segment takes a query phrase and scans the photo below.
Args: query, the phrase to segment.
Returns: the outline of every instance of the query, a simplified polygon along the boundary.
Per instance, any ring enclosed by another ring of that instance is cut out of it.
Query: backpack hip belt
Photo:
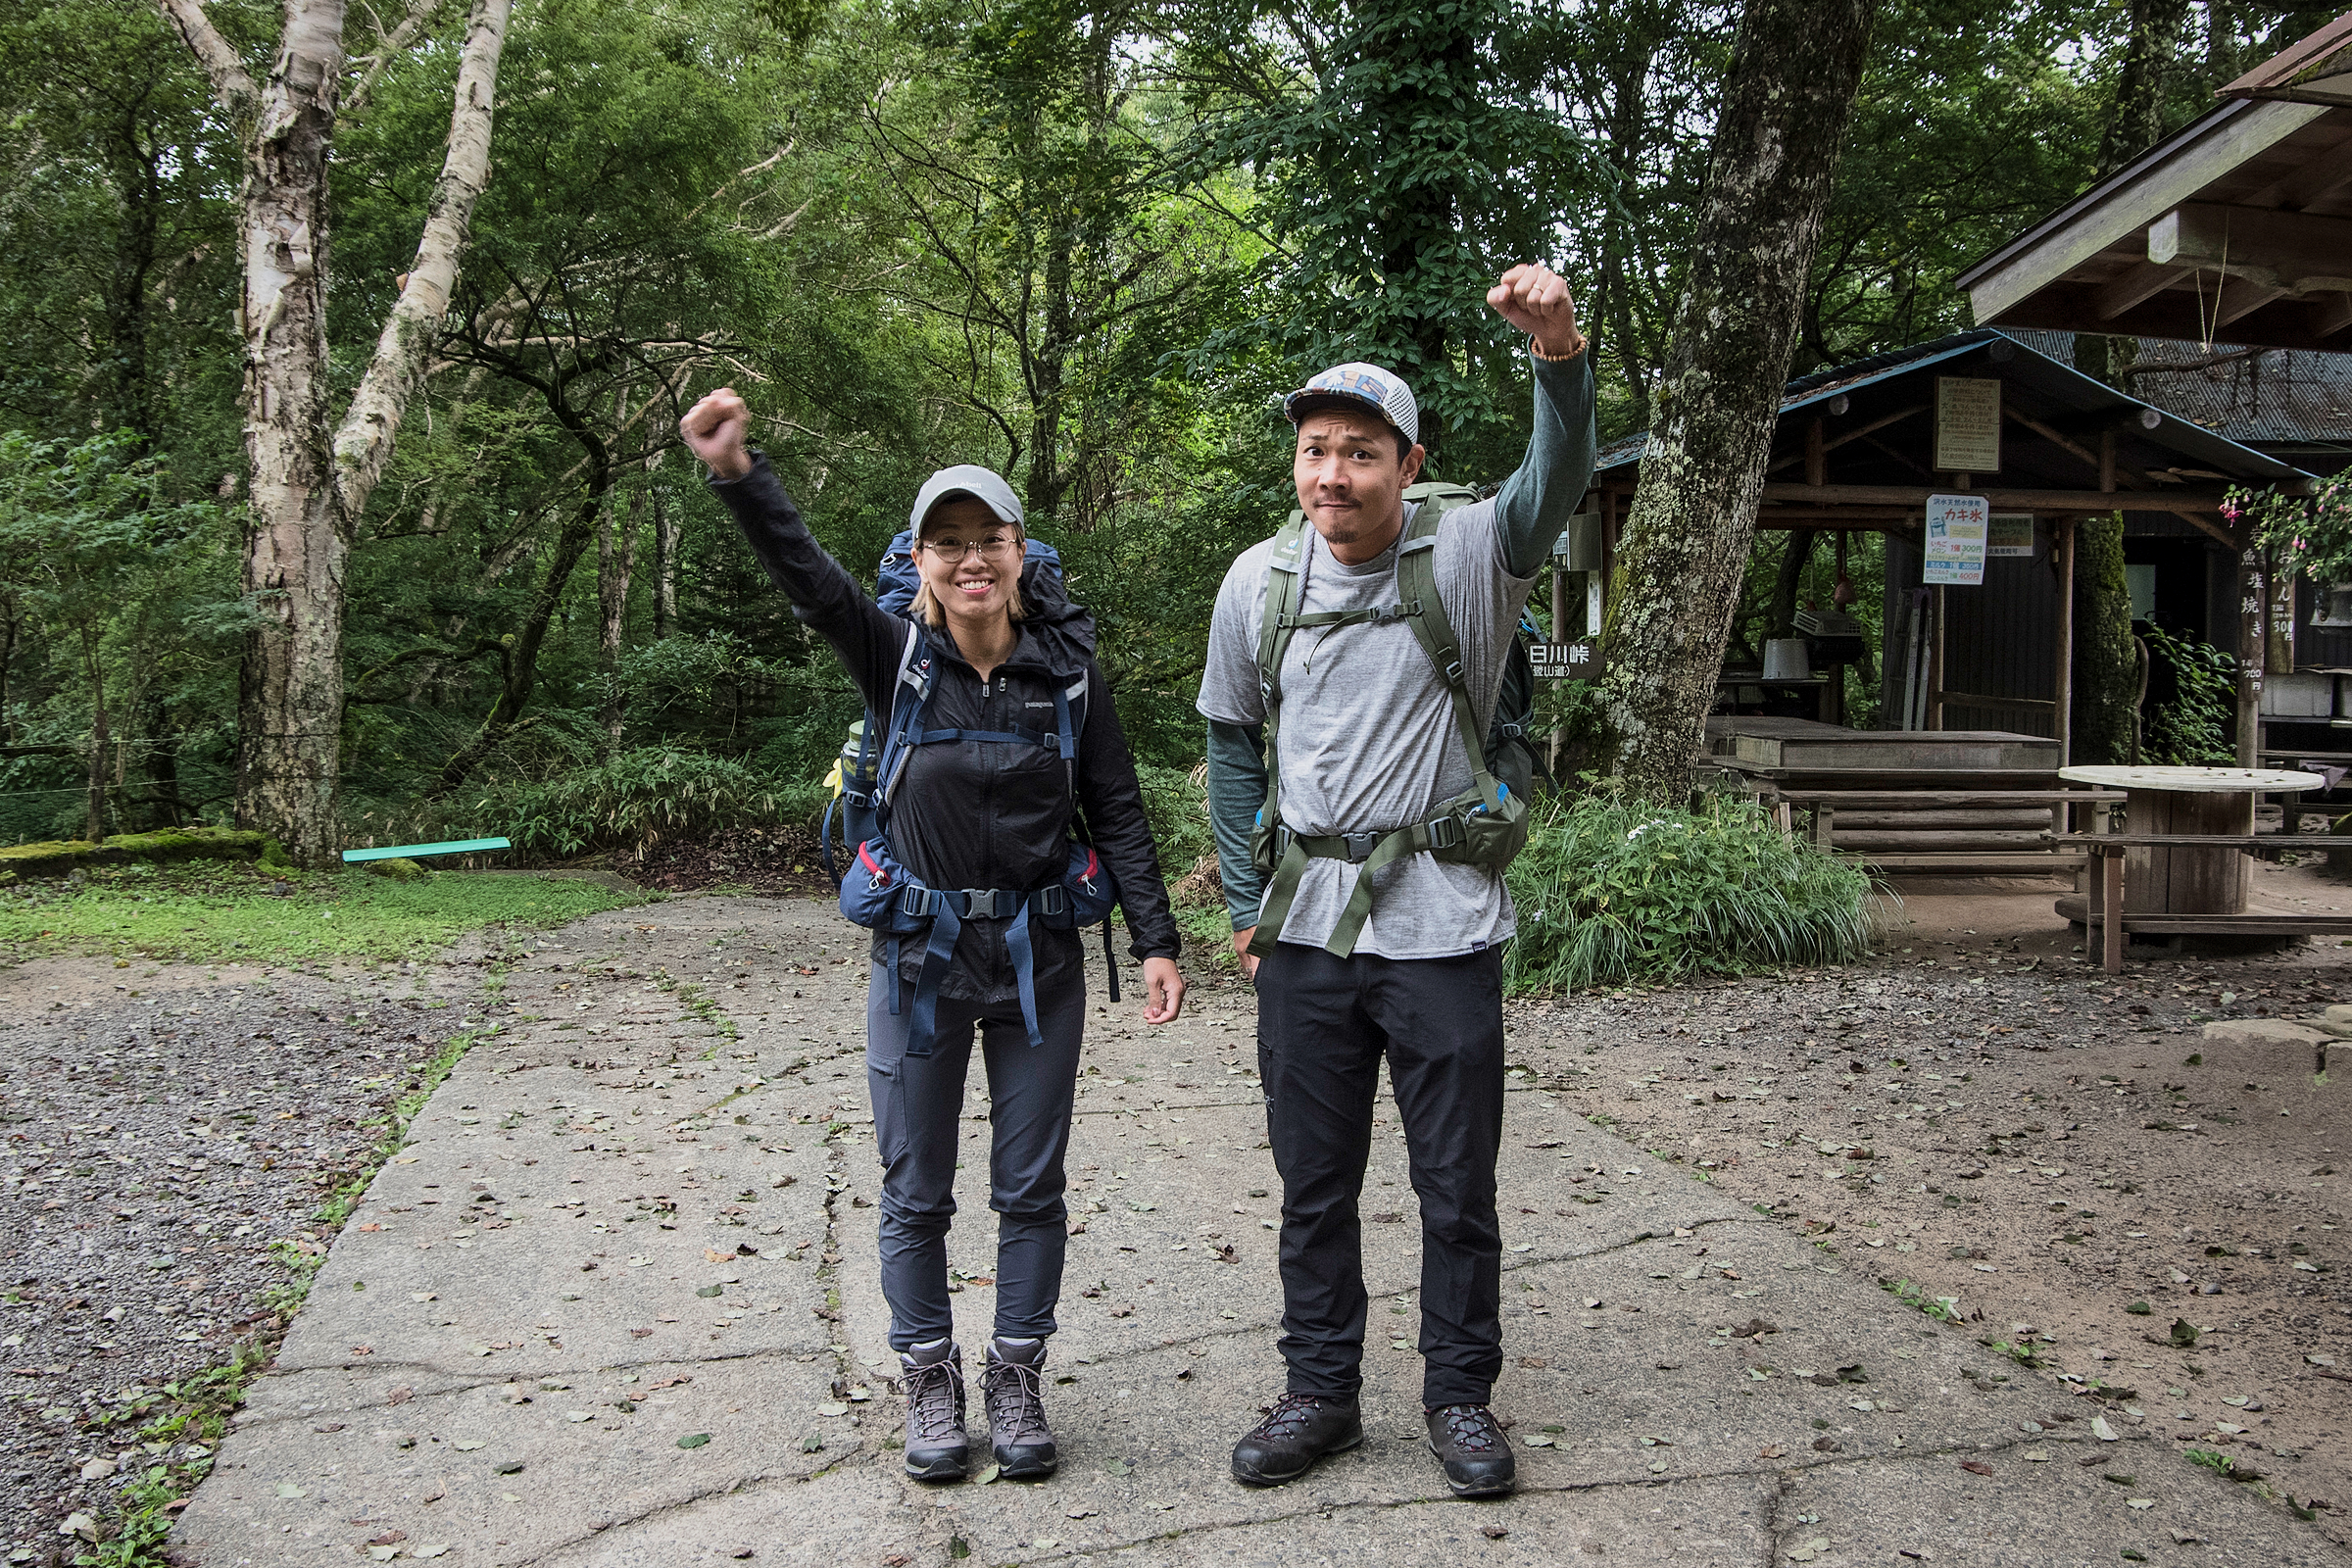
[[[1350,957],[1370,911],[1373,873],[1409,854],[1428,853],[1436,859],[1501,869],[1514,858],[1530,835],[1528,805],[1491,774],[1458,645],[1438,592],[1433,560],[1443,514],[1476,496],[1463,487],[1432,483],[1408,488],[1403,497],[1419,504],[1396,548],[1397,604],[1347,612],[1301,613],[1312,543],[1302,512],[1295,512],[1275,539],[1258,652],[1261,693],[1265,706],[1266,795],[1252,837],[1252,861],[1270,880],[1249,953],[1261,957],[1273,953],[1311,859],[1343,859],[1361,868],[1324,949],[1335,956]],[[1426,820],[1392,830],[1310,836],[1294,833],[1280,821],[1279,730],[1282,663],[1293,634],[1302,628],[1380,623],[1406,620],[1446,687],[1458,736],[1473,768],[1474,783]]]

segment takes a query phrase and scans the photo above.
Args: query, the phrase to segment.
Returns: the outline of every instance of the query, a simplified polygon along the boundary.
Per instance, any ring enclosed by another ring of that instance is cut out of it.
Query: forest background
[[[1496,482],[1524,451],[1530,391],[1517,338],[1481,302],[1503,267],[1543,259],[1570,277],[1595,347],[1603,440],[1644,427],[1683,276],[1738,8],[1727,4],[1191,0],[522,0],[507,30],[489,170],[456,286],[380,482],[348,527],[337,811],[349,843],[504,832],[542,857],[643,847],[650,834],[809,818],[858,699],[763,578],[674,436],[678,412],[721,382],[751,398],[763,445],[828,549],[867,577],[925,473],[963,461],[1004,471],[1102,625],[1102,662],[1155,801],[1180,847],[1206,836],[1172,817],[1201,745],[1194,699],[1214,590],[1229,561],[1291,507],[1282,390],[1345,358],[1393,364],[1416,386],[1438,476]],[[0,20],[0,843],[226,821],[235,813],[240,667],[263,609],[241,587],[249,477],[240,429],[239,140],[180,35],[146,0],[63,0]],[[2205,106],[2214,88],[2332,14],[2173,0],[1886,0],[1813,273],[1792,375],[1966,326],[1953,272]],[[336,411],[354,393],[412,257],[442,162],[467,12],[454,0],[416,0],[403,13],[352,7],[328,184],[326,331]],[[1781,535],[1758,544],[1733,636],[1753,641],[1786,607]],[[259,76],[278,36],[273,7],[220,0],[204,12]],[[1875,551],[1855,570],[1875,610]]]

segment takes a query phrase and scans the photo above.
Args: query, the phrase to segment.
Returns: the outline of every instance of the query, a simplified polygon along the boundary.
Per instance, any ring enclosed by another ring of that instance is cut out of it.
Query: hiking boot
[[[1430,1448],[1441,1460],[1448,1487],[1456,1496],[1475,1497],[1508,1494],[1515,1486],[1515,1460],[1506,1435],[1486,1404],[1453,1404],[1426,1410]]]
[[[969,1469],[969,1446],[964,1424],[966,1396],[959,1348],[950,1341],[901,1353],[902,1383],[907,1402],[904,1461],[906,1472],[914,1479],[939,1482],[961,1481]]]
[[[993,1454],[1003,1479],[1034,1479],[1052,1475],[1058,1466],[1057,1446],[1043,1410],[1041,1381],[1046,1348],[1043,1339],[1024,1343],[992,1339],[986,1350],[982,1389],[990,1429]]]
[[[1231,1462],[1234,1479],[1249,1485],[1273,1486],[1287,1483],[1305,1473],[1320,1457],[1351,1448],[1364,1440],[1357,1399],[1338,1399],[1286,1392],[1272,1405],[1260,1407],[1263,1419],[1235,1446]]]

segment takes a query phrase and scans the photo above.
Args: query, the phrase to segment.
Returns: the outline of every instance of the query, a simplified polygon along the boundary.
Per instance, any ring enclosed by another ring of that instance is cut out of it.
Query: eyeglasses
[[[994,535],[971,544],[953,538],[919,541],[919,547],[949,564],[958,564],[969,550],[976,550],[985,558],[1001,560],[1022,548],[1022,540],[1016,536]]]

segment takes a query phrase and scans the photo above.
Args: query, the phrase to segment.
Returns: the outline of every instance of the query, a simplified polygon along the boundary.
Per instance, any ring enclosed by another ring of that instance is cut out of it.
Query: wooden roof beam
[[[2215,112],[2212,124],[2180,137],[2163,158],[2145,158],[1967,272],[1961,278],[1978,324],[2002,324],[2006,313],[2107,248],[2128,241],[2160,217],[2328,111],[2319,104],[2260,103],[2235,113]]]
[[[2228,496],[2223,489],[2167,488],[2160,494],[1997,487],[1977,487],[1965,493],[1984,496],[1994,508],[2047,512],[2100,512],[2115,511],[2218,512]],[[1764,501],[1824,505],[1925,506],[1931,495],[1946,492],[1927,486],[1831,485],[1817,486],[1770,481],[1763,486]],[[2271,487],[2286,495],[2306,495],[2313,491],[2315,480],[2280,480]]]
[[[1878,417],[1854,429],[1825,440],[1823,447],[1824,455],[1853,441],[1865,438],[1880,429],[1928,411],[1930,405],[1922,403],[1905,407]],[[1801,450],[1771,462],[1766,471],[1778,471],[1805,461],[1806,453]]]
[[[2176,264],[2143,261],[2134,265],[2116,278],[2097,287],[2091,297],[2091,310],[2100,321],[2108,321],[2151,298],[2173,284],[2189,276],[2191,269]]]
[[[2311,309],[2311,330],[2315,340],[2324,341],[2352,331],[2352,292],[2343,292],[2322,300]]]
[[[2157,219],[2146,231],[2149,261],[2222,272],[2284,293],[2352,290],[2352,220],[2209,203],[2185,203]]]
[[[2223,329],[2258,310],[2278,300],[2288,297],[2290,291],[2284,287],[2264,285],[2241,281],[2234,287],[2217,287],[2212,321],[2212,335],[2218,338]]]

